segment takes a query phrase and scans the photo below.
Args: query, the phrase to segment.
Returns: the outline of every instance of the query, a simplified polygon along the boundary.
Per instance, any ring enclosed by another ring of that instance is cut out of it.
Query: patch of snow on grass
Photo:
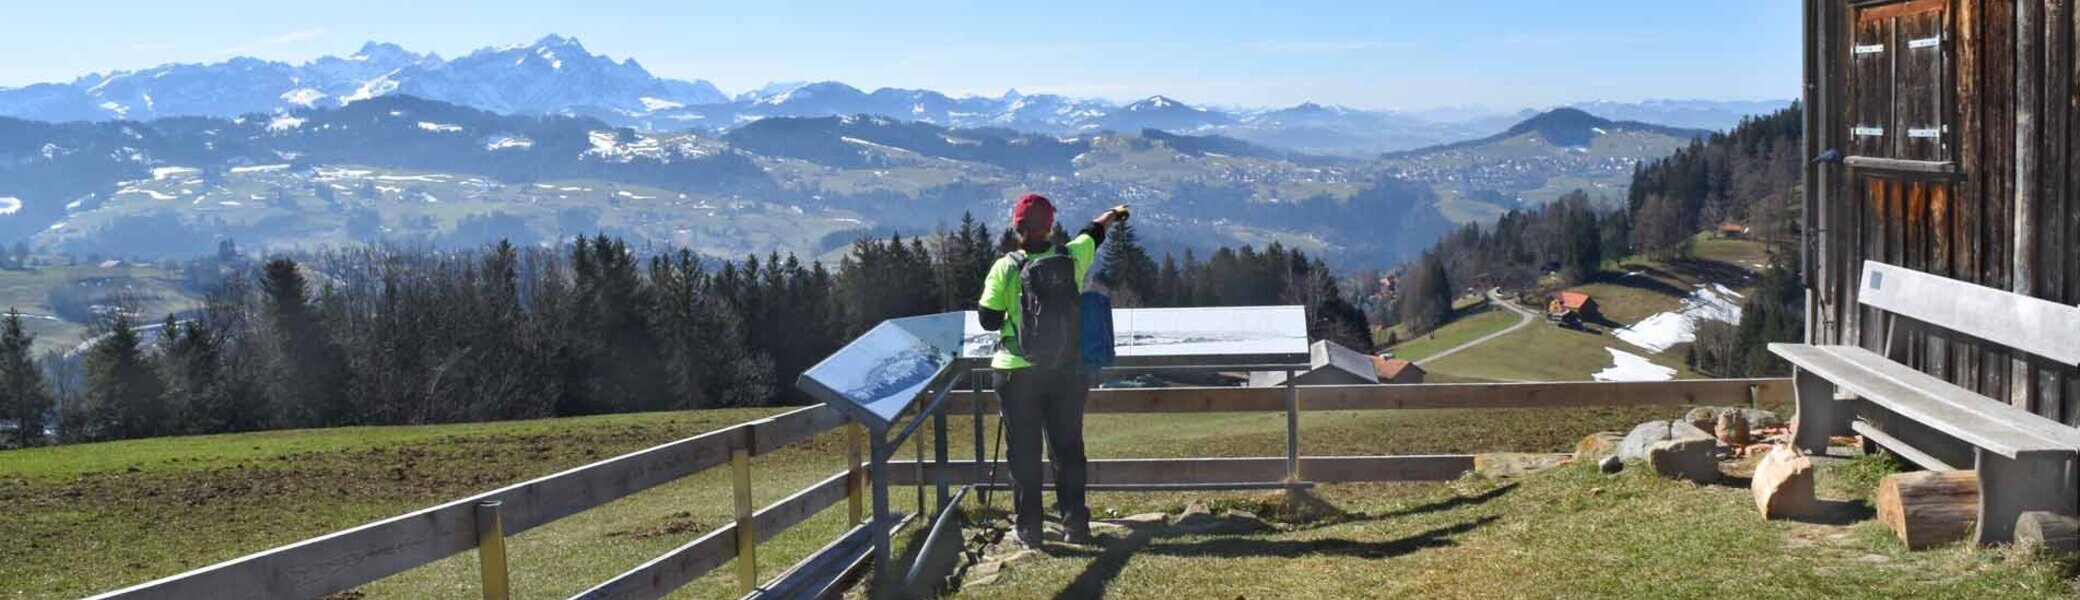
[[[1630,326],[1613,331],[1616,337],[1640,348],[1655,352],[1662,352],[1677,344],[1695,341],[1695,327],[1700,321],[1711,320],[1737,324],[1741,319],[1740,295],[1721,285],[1698,285],[1691,294],[1685,297],[1680,307],[1674,311],[1658,313]]]
[[[256,165],[230,168],[229,173],[236,174],[279,171],[288,169],[291,166],[287,164],[271,164],[269,165]]]
[[[117,195],[132,194],[139,194],[146,195],[154,200],[165,201],[176,200],[178,196],[163,193],[156,190],[133,188],[126,188],[116,192]]]
[[[178,176],[200,173],[199,169],[188,167],[169,166],[171,167],[160,167],[152,169],[153,180],[164,180]]]
[[[492,151],[511,149],[530,149],[535,143],[530,139],[525,137],[513,136],[501,136],[488,141],[485,146],[487,150]]]
[[[463,131],[463,127],[456,125],[421,121],[417,123],[419,129],[431,132],[442,133],[458,133]]]
[[[650,97],[641,97],[639,100],[647,110],[652,111],[680,108],[684,106],[682,103],[675,102],[668,100]]]
[[[267,126],[268,131],[276,132],[285,131],[301,127],[308,119],[299,118],[286,115],[281,115],[275,117],[270,120]]]
[[[23,204],[21,200],[15,197],[0,197],[0,215],[11,215],[16,213],[22,208]]]
[[[341,98],[339,103],[343,106],[358,101],[384,95],[396,90],[400,84],[392,78],[402,69],[398,68],[391,71],[379,77],[365,82],[351,95]]]
[[[1613,365],[1592,375],[1596,381],[1664,381],[1673,379],[1676,370],[1655,364],[1644,357],[1613,348],[1604,348],[1612,355]]]
[[[299,88],[284,93],[279,96],[281,100],[287,103],[308,108],[313,106],[319,100],[328,97],[326,93],[310,88]]]

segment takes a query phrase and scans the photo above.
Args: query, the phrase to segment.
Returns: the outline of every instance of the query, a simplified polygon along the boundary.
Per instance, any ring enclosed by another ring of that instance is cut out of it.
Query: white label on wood
[[[1875,54],[1884,52],[1885,48],[1885,44],[1873,44],[1869,45],[1856,45],[1853,49],[1853,54],[1859,55],[1870,54]]]
[[[1886,130],[1882,127],[1859,126],[1852,128],[1852,134],[1856,136],[1883,136]]]
[[[1941,37],[1929,37],[1927,38],[1916,39],[1908,41],[1908,48],[1913,49],[1932,48],[1940,45]]]
[[[1909,138],[1935,138],[1940,136],[1940,128],[1910,128],[1907,133]]]

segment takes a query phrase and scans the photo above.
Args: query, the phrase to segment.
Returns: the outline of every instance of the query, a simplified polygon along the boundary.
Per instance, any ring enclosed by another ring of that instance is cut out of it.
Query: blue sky
[[[773,81],[837,79],[866,89],[888,86],[995,95],[1007,89],[1126,99],[1161,93],[1192,103],[1263,106],[1313,101],[1361,107],[1413,109],[1470,105],[1511,108],[1590,100],[1791,98],[1798,91],[1799,29],[1798,0],[1392,0],[1337,2],[914,1],[859,3],[768,1],[497,2],[372,0],[311,2],[235,0],[10,2],[0,20],[0,87],[69,79],[90,72],[140,68],[168,62],[217,62],[238,54],[298,63],[323,54],[349,54],[369,39],[452,56],[478,48],[529,42],[551,32],[577,37],[594,53],[634,59],[661,76],[710,80],[732,94]]]

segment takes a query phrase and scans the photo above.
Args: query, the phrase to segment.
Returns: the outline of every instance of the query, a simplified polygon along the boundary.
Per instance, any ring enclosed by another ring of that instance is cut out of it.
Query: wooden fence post
[[[502,502],[497,500],[487,500],[477,503],[474,512],[478,537],[477,549],[479,554],[483,597],[487,600],[508,600],[510,596],[509,573],[501,510]]]
[[[737,575],[740,592],[748,593],[754,590],[758,584],[756,558],[757,535],[755,526],[749,458],[749,450],[754,444],[754,428],[746,425],[738,443],[731,451],[731,467],[733,476],[735,532],[737,551]]]

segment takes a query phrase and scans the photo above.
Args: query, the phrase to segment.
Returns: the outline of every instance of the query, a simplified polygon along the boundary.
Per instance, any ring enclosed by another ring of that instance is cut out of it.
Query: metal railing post
[[[986,480],[986,469],[984,461],[989,458],[985,452],[986,448],[983,401],[983,378],[989,375],[986,370],[970,370],[971,382],[970,380],[972,418],[974,474],[972,481],[979,484]]]
[[[757,539],[754,519],[749,450],[753,443],[753,428],[746,427],[736,447],[731,449],[731,468],[733,476],[737,574],[739,592],[746,593],[753,591],[758,583],[757,575],[756,552]]]
[[[1285,372],[1285,406],[1287,430],[1286,449],[1286,482],[1291,483],[1300,481],[1299,462],[1299,431],[1296,372],[1289,368]]]
[[[855,421],[846,425],[847,449],[847,526],[856,525],[862,521],[864,514],[864,495],[867,487],[866,474],[862,461],[862,447],[864,443],[865,433],[863,425]]]
[[[915,476],[915,493],[916,501],[915,508],[916,514],[923,515],[928,513],[926,502],[926,492],[927,482],[925,464],[925,436],[921,432],[913,437]],[[919,415],[918,418],[925,418],[925,415]]]
[[[474,513],[478,537],[477,547],[480,564],[483,597],[487,600],[508,600],[510,596],[509,569],[501,513],[502,501],[488,500],[477,503]]]
[[[946,407],[942,405],[935,408],[932,415],[933,443],[936,494],[935,495],[935,508],[943,511],[951,499],[949,475],[949,421]],[[960,385],[962,375],[957,375],[951,386],[956,387]]]

